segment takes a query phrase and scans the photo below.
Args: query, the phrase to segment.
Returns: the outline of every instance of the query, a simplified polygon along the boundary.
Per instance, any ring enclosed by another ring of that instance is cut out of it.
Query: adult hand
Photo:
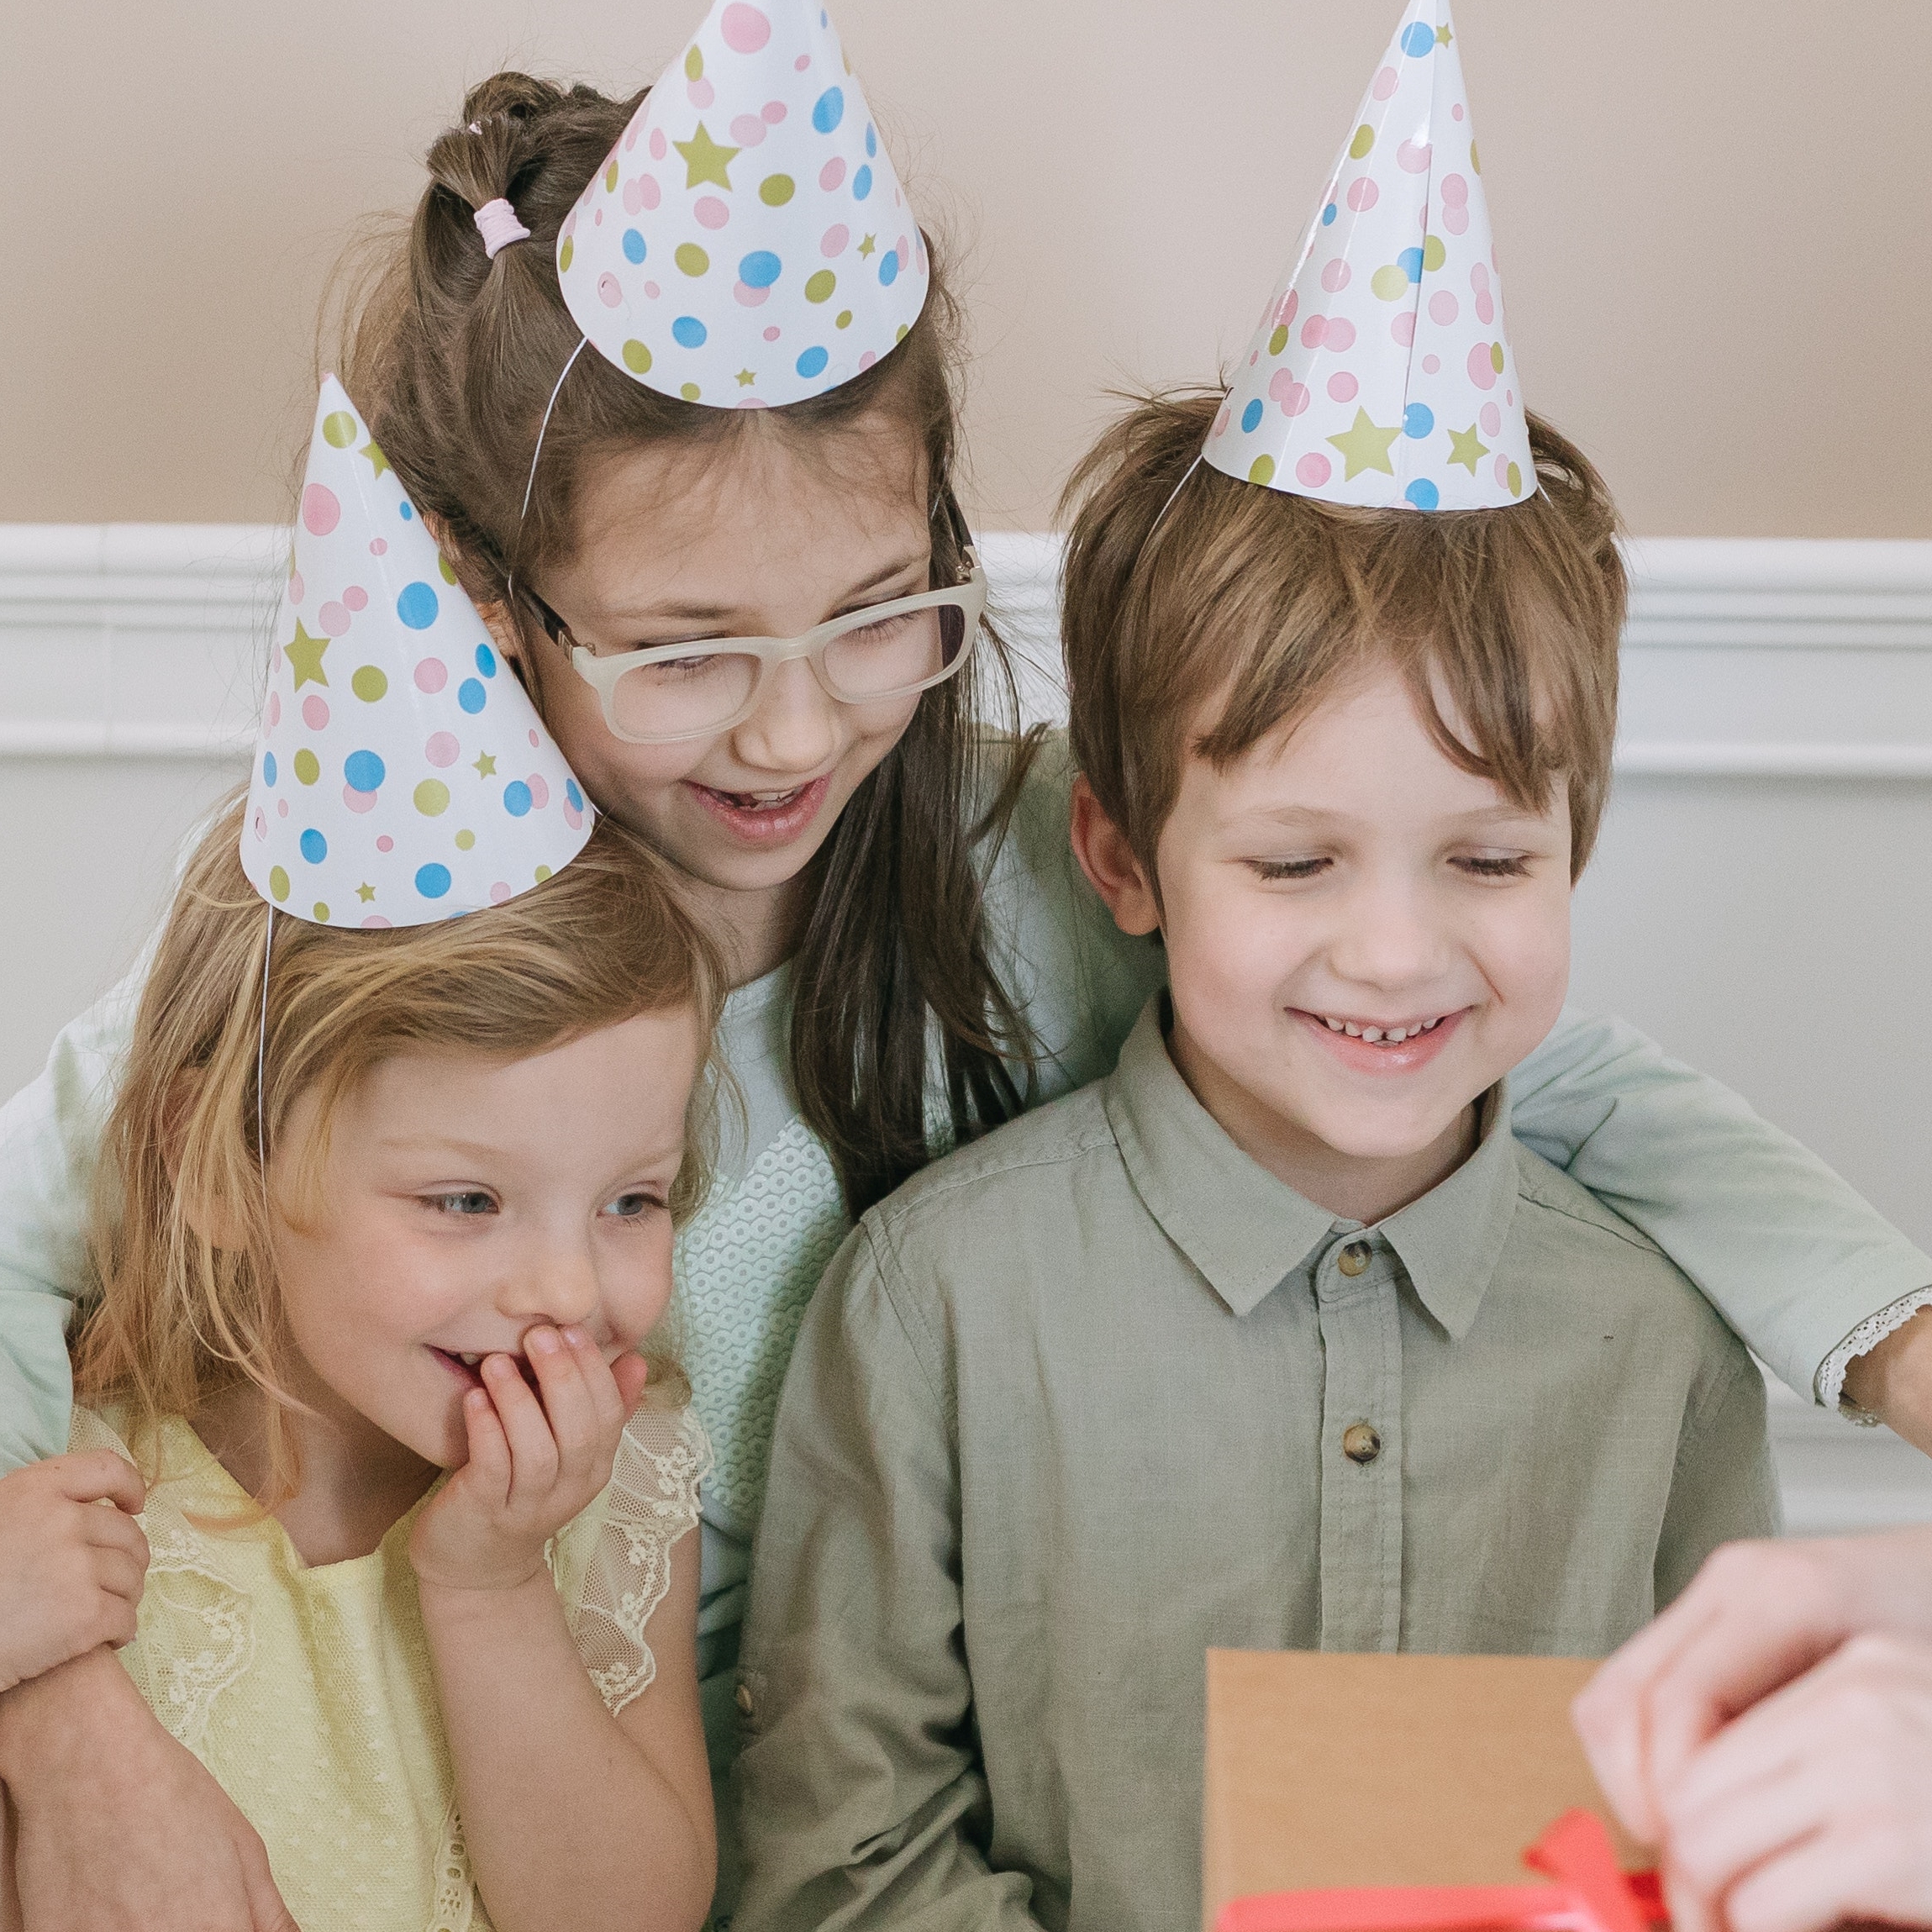
[[[1932,1530],[1914,1529],[1877,1535],[1802,1542],[1735,1543],[1716,1551],[1681,1598],[1604,1664],[1575,1703],[1575,1722],[1605,1794],[1635,1835],[1653,1844],[1665,1838],[1666,1800],[1700,1749],[1727,1723],[1861,1633],[1877,1632],[1932,1641]]]
[[[298,1932],[273,1882],[262,1841],[207,1770],[158,1724],[113,1652],[102,1647],[0,1696],[0,1771],[18,1819],[16,1879],[27,1932]]]
[[[1824,1932],[1847,1919],[1932,1924],[1932,1642],[1878,1635],[1852,1637],[1822,1663],[1753,1706],[1697,1753],[1661,1798],[1668,1901],[1677,1932]]]

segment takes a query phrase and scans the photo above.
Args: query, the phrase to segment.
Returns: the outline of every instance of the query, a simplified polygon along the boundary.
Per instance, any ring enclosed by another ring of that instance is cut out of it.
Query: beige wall
[[[1532,398],[1605,462],[1635,529],[1647,534],[1932,535],[1932,155],[1924,84],[1932,58],[1927,0],[1464,0],[1458,16],[1521,366]],[[0,306],[0,520],[255,520],[282,515],[287,464],[306,425],[314,310],[325,269],[361,210],[407,206],[420,186],[414,160],[473,80],[506,60],[624,88],[652,78],[701,12],[702,0],[341,0],[299,8],[287,0],[0,0],[0,125],[8,130]],[[1204,376],[1244,343],[1400,8],[1389,0],[833,0],[848,45],[924,211],[965,241],[977,346],[971,427],[979,516],[991,526],[1038,526],[1116,382]]]

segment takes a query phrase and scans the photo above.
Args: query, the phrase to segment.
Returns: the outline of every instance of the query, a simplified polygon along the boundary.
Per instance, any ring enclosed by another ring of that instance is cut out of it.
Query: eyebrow
[[[1335,824],[1353,823],[1352,817],[1308,805],[1257,806],[1234,814],[1229,822],[1232,828],[1266,822],[1288,829],[1314,829]],[[1550,815],[1508,802],[1451,815],[1447,823],[1469,828],[1499,825],[1541,823]]]
[[[736,615],[739,607],[722,603],[694,602],[659,604],[610,613],[608,621],[615,623],[681,622],[720,623]],[[882,586],[920,566],[930,566],[930,548],[889,563],[846,590],[834,603],[834,612],[850,608]]]
[[[408,1137],[384,1138],[376,1142],[377,1149],[389,1154],[421,1158],[453,1156],[460,1162],[485,1166],[506,1157],[511,1150],[499,1145],[431,1136],[419,1139]],[[682,1136],[678,1140],[646,1152],[629,1166],[640,1169],[653,1167],[682,1153],[686,1143]]]

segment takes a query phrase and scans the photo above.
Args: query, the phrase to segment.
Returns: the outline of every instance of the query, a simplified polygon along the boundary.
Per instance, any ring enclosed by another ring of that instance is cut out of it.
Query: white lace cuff
[[[1861,1426],[1877,1427],[1880,1419],[1844,1397],[1844,1382],[1851,1362],[1876,1347],[1922,1309],[1932,1305],[1932,1285],[1901,1297],[1859,1324],[1823,1362],[1814,1382],[1818,1403]]]

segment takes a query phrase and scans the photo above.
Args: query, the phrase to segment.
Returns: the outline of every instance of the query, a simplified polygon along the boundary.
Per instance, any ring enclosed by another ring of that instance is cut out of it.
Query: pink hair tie
[[[485,245],[487,257],[492,260],[504,247],[529,238],[530,231],[520,223],[509,200],[498,197],[475,210],[472,217]]]

